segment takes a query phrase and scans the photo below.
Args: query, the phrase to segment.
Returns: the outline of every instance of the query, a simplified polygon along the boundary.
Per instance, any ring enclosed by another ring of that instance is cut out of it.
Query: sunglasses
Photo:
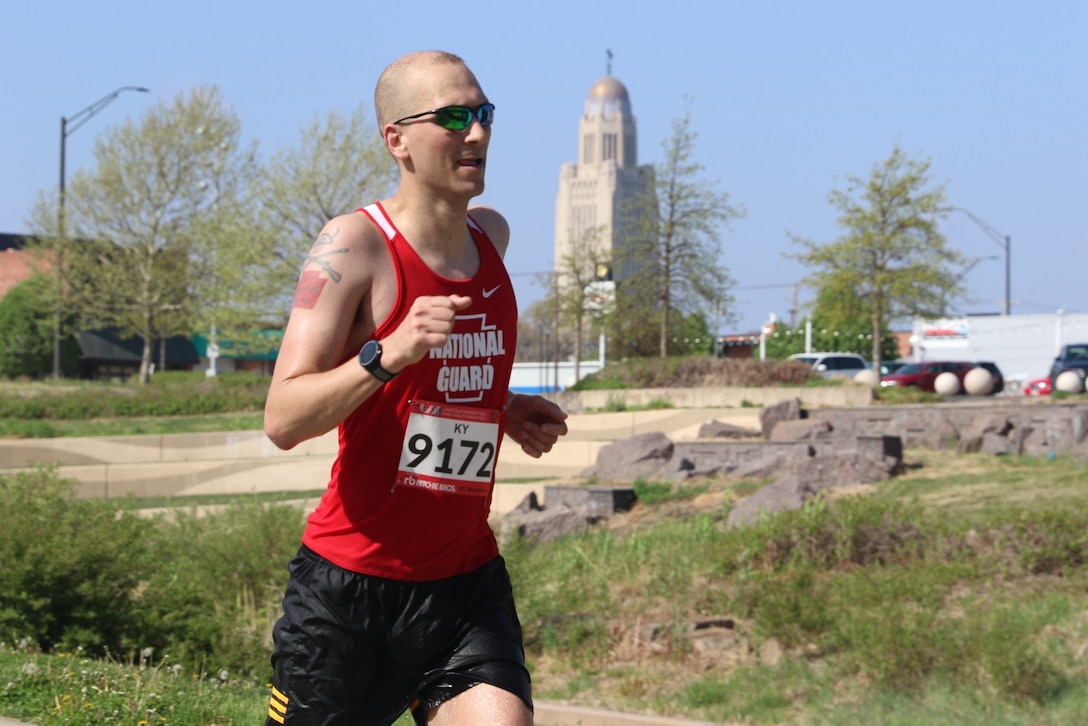
[[[495,105],[491,103],[486,103],[474,109],[459,105],[448,106],[422,112],[404,117],[394,122],[395,124],[433,114],[435,123],[445,129],[456,131],[462,131],[470,127],[474,118],[478,120],[481,126],[485,129],[490,127],[494,118]]]

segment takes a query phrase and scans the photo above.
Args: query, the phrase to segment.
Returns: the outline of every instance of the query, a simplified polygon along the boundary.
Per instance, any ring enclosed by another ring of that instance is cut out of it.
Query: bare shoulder
[[[303,260],[293,310],[312,309],[318,304],[318,298],[331,298],[349,306],[353,305],[362,293],[369,288],[376,273],[381,273],[382,256],[385,251],[383,235],[364,214],[352,213],[338,216],[328,221],[314,240]]]
[[[332,218],[324,226],[314,242],[306,261],[308,265],[315,258],[338,254],[371,254],[375,245],[384,241],[380,231],[366,216],[360,213],[349,213]]]
[[[471,218],[483,229],[497,249],[501,256],[505,254],[509,243],[510,235],[510,228],[506,219],[494,208],[484,205],[470,206],[468,211]]]

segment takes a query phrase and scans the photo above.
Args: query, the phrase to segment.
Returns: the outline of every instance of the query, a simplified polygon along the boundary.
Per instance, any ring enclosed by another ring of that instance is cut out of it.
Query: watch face
[[[380,358],[381,348],[378,342],[374,340],[370,340],[364,344],[359,354],[360,363],[365,367],[372,365]]]

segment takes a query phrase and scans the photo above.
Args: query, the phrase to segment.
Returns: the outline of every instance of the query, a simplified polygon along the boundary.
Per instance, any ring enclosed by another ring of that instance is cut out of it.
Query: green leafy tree
[[[611,262],[603,244],[605,231],[604,227],[592,227],[577,235],[572,234],[569,251],[559,262],[549,289],[548,297],[557,317],[558,326],[570,332],[573,343],[574,375],[576,380],[581,379],[580,367],[584,351],[583,347],[586,328],[595,321],[600,322],[610,313],[611,305]]]
[[[815,271],[804,281],[827,300],[847,300],[846,291],[857,301],[837,306],[839,311],[866,320],[870,359],[877,369],[885,356],[883,345],[889,321],[916,316],[937,317],[944,315],[946,302],[962,293],[960,270],[969,261],[948,246],[937,224],[946,212],[943,186],[930,184],[930,159],[911,159],[896,145],[888,159],[874,166],[868,179],[849,175],[847,189],[830,191],[829,202],[840,211],[838,220],[845,233],[835,241],[824,244],[791,234],[791,238],[803,251],[788,255]]]
[[[632,327],[656,324],[656,355],[664,357],[670,354],[671,328],[691,313],[716,314],[727,322],[730,318],[728,288],[733,284],[727,269],[719,264],[722,233],[733,219],[743,216],[743,208],[732,205],[728,194],[714,190],[715,184],[701,178],[703,167],[693,158],[697,133],[692,130],[690,104],[684,116],[673,120],[671,136],[662,142],[665,160],[655,167],[654,195],[641,195],[624,211],[625,237],[630,240],[617,254],[620,281],[617,292],[617,312],[614,339],[632,342],[644,351],[643,336]]]
[[[264,263],[266,274],[255,277],[266,283],[277,301],[278,322],[285,325],[300,264],[319,233],[329,220],[390,193],[397,179],[397,171],[364,105],[360,104],[349,116],[333,111],[323,120],[316,117],[303,129],[297,146],[278,151],[265,166],[264,171],[253,190],[253,197],[260,212],[261,233],[266,239]]]
[[[777,325],[766,341],[767,356],[771,358],[785,358],[793,354],[805,352],[807,342],[813,351],[856,353],[869,359],[872,354],[872,333],[869,322],[869,314],[863,302],[854,291],[828,286],[818,290],[811,316],[804,318],[796,329],[791,329],[783,325]],[[886,324],[880,338],[881,360],[888,360],[898,357],[898,343]]]
[[[55,313],[52,303],[52,279],[38,273],[12,288],[0,299],[0,375],[9,378],[25,376],[35,378],[42,376],[51,370],[53,359],[53,344]],[[72,340],[68,339],[62,349],[62,365],[67,373],[75,371],[76,363]]]
[[[239,122],[215,86],[199,88],[149,109],[138,122],[130,121],[99,136],[94,146],[95,170],[76,174],[67,197],[66,216],[74,243],[65,270],[70,305],[82,327],[116,328],[122,336],[138,336],[143,342],[139,381],[149,381],[154,342],[179,334],[187,335],[205,326],[203,322],[228,306],[208,289],[233,289],[231,304],[238,310],[254,309],[240,298],[248,288],[231,283],[246,279],[253,241],[239,230],[249,228],[249,220],[230,217],[243,214],[239,198],[255,171],[255,145],[243,150]],[[46,226],[52,214],[46,203],[40,202],[32,218]]]

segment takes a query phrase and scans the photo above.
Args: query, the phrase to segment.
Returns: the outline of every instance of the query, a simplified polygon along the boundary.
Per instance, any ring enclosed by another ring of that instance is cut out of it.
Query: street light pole
[[[1005,258],[1005,290],[1003,304],[1003,315],[1008,317],[1011,313],[1011,237],[1000,233],[967,209],[959,207],[951,207],[952,211],[958,211],[964,214],[969,218],[995,241],[1004,248]]]
[[[124,91],[149,92],[148,88],[129,86],[122,86],[69,117],[61,117],[60,132],[60,161],[58,215],[58,243],[55,256],[57,280],[58,287],[56,301],[54,327],[53,373],[54,380],[61,378],[61,339],[63,311],[63,255],[65,242],[65,197],[66,139],[92,117],[112,102]]]

